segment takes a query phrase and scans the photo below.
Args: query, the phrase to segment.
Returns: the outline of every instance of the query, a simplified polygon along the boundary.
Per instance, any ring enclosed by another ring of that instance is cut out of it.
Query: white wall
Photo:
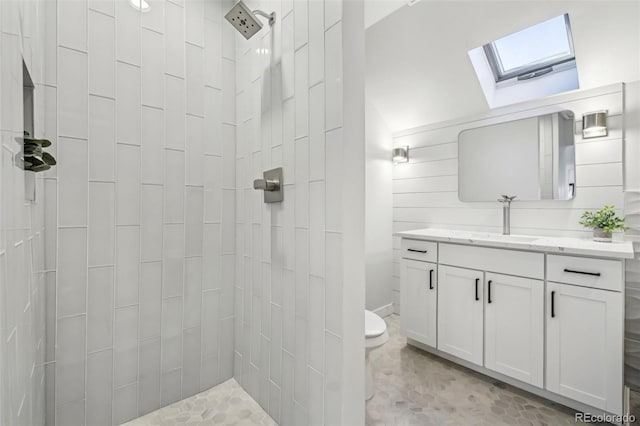
[[[33,179],[33,174],[20,168],[16,157],[21,157],[22,146],[15,139],[23,136],[23,93],[22,60],[26,63],[35,86],[35,133],[37,137],[46,136],[45,108],[50,100],[45,83],[44,55],[45,51],[45,5],[40,2],[3,1],[0,5],[0,244],[0,425],[45,425],[45,392],[45,361],[53,348],[53,341],[46,338],[46,301],[49,296],[46,269],[52,259],[50,251],[45,257],[46,230],[52,223],[45,218],[46,184],[41,173],[36,178],[36,201],[26,201],[26,179]]]
[[[234,169],[234,120],[233,109],[235,55],[232,38],[222,36],[223,6],[219,1],[150,1],[151,11],[143,14],[133,9],[127,0],[60,0],[47,3],[47,92],[51,95],[45,135],[53,139],[59,165],[45,175],[48,198],[54,201],[47,209],[52,241],[57,241],[57,257],[47,266],[50,289],[54,295],[47,307],[49,339],[55,339],[55,351],[48,354],[50,372],[46,380],[53,408],[47,412],[47,424],[118,424],[211,387],[232,376],[233,353]]]
[[[467,52],[491,41],[558,15],[569,13],[575,49],[580,89],[588,89],[619,82],[628,82],[640,79],[640,3],[625,1],[445,1],[423,0],[411,7],[404,7],[367,29],[367,95],[376,106],[393,131],[470,116],[487,111],[488,107]]]
[[[236,114],[237,118],[236,151],[236,335],[234,376],[242,385],[279,424],[362,424],[364,420],[364,345],[363,322],[364,292],[364,159],[363,20],[360,2],[322,1],[275,1],[252,4],[277,15],[275,27],[266,27],[249,41],[236,34]],[[265,205],[262,192],[252,189],[252,181],[273,167],[284,167],[284,202]]]
[[[581,91],[494,110],[491,113],[399,132],[394,135],[394,146],[410,145],[410,163],[394,165],[393,180],[393,232],[428,227],[498,232],[502,230],[502,206],[497,202],[482,202],[466,203],[458,200],[457,134],[463,129],[489,124],[508,113],[514,119],[549,112],[548,105],[571,110],[576,114],[576,197],[569,201],[516,201],[512,204],[511,219],[512,234],[523,234],[577,237],[589,237],[591,232],[577,223],[584,210],[600,209],[605,204],[615,204],[619,213],[623,214],[623,85],[619,84],[588,91]],[[607,108],[609,132],[608,137],[583,140],[581,134],[582,113]],[[394,266],[395,288],[398,289],[400,249],[399,238],[394,237]],[[634,168],[638,165],[630,161],[626,165]]]
[[[392,184],[393,164],[391,160],[391,153],[393,145],[392,133],[375,107],[371,103],[366,102],[366,203],[366,308],[373,311],[382,307],[381,313],[388,313],[389,305],[399,297],[392,298],[392,287],[393,283],[392,274]]]

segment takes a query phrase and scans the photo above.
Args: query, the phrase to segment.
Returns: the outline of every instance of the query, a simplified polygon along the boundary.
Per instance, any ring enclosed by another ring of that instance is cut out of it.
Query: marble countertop
[[[554,253],[579,255],[623,259],[629,259],[635,257],[632,243],[628,241],[596,242],[589,239],[524,235],[505,235],[492,233],[430,228],[399,232],[393,235],[404,238],[484,246]]]

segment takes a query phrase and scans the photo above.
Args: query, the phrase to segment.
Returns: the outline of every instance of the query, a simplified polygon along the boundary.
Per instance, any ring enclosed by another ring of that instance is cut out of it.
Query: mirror
[[[575,194],[574,113],[568,110],[500,123],[461,131],[458,136],[458,195],[460,200],[465,202],[484,201],[495,201],[502,195],[516,195],[518,200],[571,200]]]

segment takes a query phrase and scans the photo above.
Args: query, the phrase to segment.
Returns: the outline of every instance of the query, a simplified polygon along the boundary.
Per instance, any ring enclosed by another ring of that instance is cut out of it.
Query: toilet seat
[[[365,338],[374,338],[380,336],[385,333],[387,327],[385,321],[379,316],[371,311],[365,310]]]
[[[369,359],[369,353],[379,347],[385,344],[389,339],[386,322],[379,316],[371,311],[365,310],[365,372],[365,396],[367,401],[372,398],[374,394],[374,382],[372,368]]]

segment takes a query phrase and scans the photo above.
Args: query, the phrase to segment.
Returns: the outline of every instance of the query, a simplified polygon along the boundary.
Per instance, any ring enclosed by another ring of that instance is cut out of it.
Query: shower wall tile
[[[115,2],[108,0],[88,0],[88,6],[90,10],[97,11],[109,16],[114,17],[115,15]]]
[[[164,32],[165,2],[166,1],[161,0],[152,0],[150,3],[150,9],[145,12],[141,14],[141,22],[142,28],[149,29],[161,34],[165,33]],[[164,50],[162,45],[161,49]]]
[[[161,382],[161,405],[164,406],[168,405],[180,400],[183,397],[181,392],[182,370],[179,368],[171,371],[162,373]]]
[[[115,98],[115,20],[112,16],[108,16],[101,12],[95,12],[91,9],[88,14],[88,51],[92,53],[88,56],[89,62],[89,93],[93,95],[98,95],[109,98]],[[74,2],[68,1],[62,3],[76,3],[80,4],[82,2]],[[74,23],[69,27],[76,27],[78,23]]]
[[[137,397],[138,393],[138,383],[133,383],[133,384],[116,389],[113,393],[113,424],[119,425],[134,419],[134,418],[138,417]]]
[[[165,57],[170,59],[165,62],[166,69],[166,73],[176,77],[184,77],[184,72],[185,66],[184,62],[185,54],[185,23],[184,8],[180,5],[170,2],[165,2]]]
[[[326,188],[343,188],[342,90],[342,2],[302,1],[277,1],[275,9],[281,8],[281,26],[261,39],[246,41],[236,34],[236,107],[235,145],[236,167],[235,242],[236,264],[234,281],[236,288],[235,367],[234,376],[277,422],[284,424],[338,424],[342,423],[341,388],[343,277],[343,192]],[[276,204],[263,204],[261,195],[250,188],[265,169],[284,167],[284,202]],[[223,205],[223,249],[225,253],[225,214]],[[274,51],[263,55],[265,47],[276,46]],[[226,104],[223,79],[223,109]]]
[[[128,385],[137,381],[138,371],[138,320],[139,316],[138,305],[116,308],[114,322],[114,388]]]
[[[161,108],[164,106],[164,62],[163,35],[151,30],[142,29],[141,34],[141,104]]]
[[[163,374],[180,367],[182,363],[182,327],[183,301],[182,297],[175,297],[163,300],[162,305],[162,368]]]
[[[201,331],[200,327],[194,327],[183,331],[183,360],[182,395],[182,399],[200,392],[201,368]]]
[[[20,85],[3,83],[20,73],[21,44],[37,88],[36,135],[51,139],[58,166],[38,177],[36,203],[24,203],[23,172],[11,166],[13,154],[6,143],[0,153],[2,168],[2,205],[13,205],[9,223],[3,209],[0,239],[0,275],[25,284],[9,306],[2,295],[2,328],[10,324],[17,331],[5,345],[12,345],[25,362],[15,361],[14,378],[35,372],[29,384],[16,388],[12,382],[12,393],[29,402],[8,424],[52,424],[117,424],[224,381],[233,375],[236,223],[235,32],[222,21],[222,11],[233,2],[175,2],[151,0],[151,11],[142,15],[125,0],[92,0],[47,2],[40,0],[8,3],[1,9],[3,103],[19,102]],[[21,110],[1,109],[0,124],[4,140],[12,139],[21,128]],[[36,342],[41,340],[46,366],[37,364]],[[44,295],[41,307],[36,297],[28,306],[28,288]],[[0,411],[18,413],[18,407],[7,408],[3,399]],[[30,401],[43,401],[41,413]],[[25,264],[24,269],[7,268],[8,264]],[[250,135],[263,136],[257,126]],[[244,176],[245,186],[250,187],[250,176]],[[20,232],[6,233],[7,226]],[[259,270],[271,270],[258,262]],[[32,326],[42,323],[42,331]]]
[[[201,47],[187,43],[186,48],[186,113],[202,117],[204,108],[203,85],[204,87],[203,64],[203,50]]]
[[[55,371],[47,361],[55,359],[55,342],[48,337],[56,327],[57,320],[55,311],[57,226],[57,172],[39,173],[36,180],[36,200],[25,200],[27,176],[14,159],[21,152],[15,141],[23,132],[22,89],[23,59],[35,85],[35,109],[34,122],[35,136],[51,139],[54,143],[46,150],[58,158],[57,145],[57,83],[47,87],[50,76],[56,74],[57,64],[46,61],[56,57],[58,52],[57,28],[46,30],[47,24],[55,15],[44,2],[2,2],[0,9],[0,78],[2,94],[0,104],[0,208],[0,360],[0,424],[26,424],[40,426],[55,420],[56,410],[55,403],[46,395],[55,393]],[[64,99],[66,127],[69,131],[69,114],[78,112],[73,103],[78,99],[74,90],[68,83],[73,73],[65,69]],[[65,257],[67,281],[77,272]],[[77,360],[73,347],[70,353],[61,353],[67,363]],[[81,308],[75,299],[65,309],[77,310]],[[74,59],[86,59],[86,55],[79,53]],[[75,286],[70,281],[65,289],[69,290]],[[82,92],[82,79],[78,86]],[[72,243],[66,237],[65,244]]]
[[[117,144],[117,163],[116,186],[116,225],[140,225],[140,147],[123,144]]]
[[[139,299],[140,319],[140,339],[160,338],[162,311],[162,262],[146,262],[141,264],[140,268],[140,295]]]
[[[87,242],[87,232],[86,228],[61,228],[58,232],[58,253],[57,276],[57,317],[60,318],[86,313],[87,263],[86,265]]]
[[[201,308],[203,303],[202,282],[202,258],[198,257],[193,257],[185,259],[185,274],[184,297],[184,306],[183,329],[199,327],[201,323]]]
[[[113,319],[114,269],[112,266],[107,267],[89,268],[88,273],[87,318],[87,352],[90,353],[94,352],[112,347],[113,337]]]
[[[142,131],[141,142],[141,182],[144,184],[153,184],[162,185],[164,172],[163,165],[164,144],[165,144],[163,128],[157,124],[164,122],[164,111],[161,109],[143,106],[141,118]]]
[[[140,116],[141,94],[141,74],[140,67],[123,62],[117,62],[117,92],[116,96],[117,126],[117,142],[135,145],[140,145],[141,123]]]
[[[84,423],[85,419],[85,401],[83,400],[56,407],[55,423],[61,425],[80,425]]]
[[[140,65],[141,38],[140,23],[140,18],[141,12],[131,7],[127,1],[115,1],[116,19],[117,60],[123,62],[134,65]]]
[[[112,386],[113,364],[113,351],[111,349],[89,354],[87,360],[87,382],[86,405],[86,424],[91,425],[107,425],[112,424]]]
[[[163,234],[163,264],[162,297],[164,298],[182,296],[183,292],[184,254],[184,224],[173,224],[171,225],[164,225]]]
[[[187,257],[196,256],[202,256],[203,252],[203,187],[190,187],[186,187],[185,210],[185,254]]]
[[[160,408],[161,401],[160,374],[161,347],[159,338],[155,338],[140,342],[139,363],[138,407],[138,415],[143,415]]]
[[[166,172],[164,176],[164,191],[165,189],[164,200],[163,217],[164,223],[184,223],[184,197],[185,167],[184,152],[171,149],[165,149],[165,168]]]
[[[115,296],[115,307],[129,306],[138,303],[138,286],[139,280],[140,250],[140,228],[137,226],[116,226],[116,273]]]
[[[116,142],[115,131],[115,102],[114,100],[96,96],[89,96],[89,138],[88,142],[89,150],[89,179],[93,181],[102,181],[115,182],[115,174]]]
[[[206,20],[204,30],[204,46],[205,50],[204,61],[204,82],[206,86],[220,89],[222,86],[221,82],[222,50],[222,33],[220,17],[219,16],[214,20]],[[205,9],[209,6],[214,7],[219,7],[220,2],[205,2]]]
[[[79,227],[87,227],[88,185],[88,163],[87,165],[88,152],[87,141],[85,140],[66,138],[60,138],[58,145],[58,160],[61,164],[58,168],[58,187],[59,201],[58,212],[58,222],[60,226]]]
[[[58,131],[60,136],[83,138],[87,138],[87,119],[88,67],[87,54],[85,53],[63,47],[58,47]]]
[[[194,45],[202,47],[204,46],[204,21],[202,18],[204,15],[204,0],[193,0],[185,2],[186,21],[185,22],[186,26],[185,41]]]
[[[186,169],[186,184],[189,186],[203,186],[204,173],[203,164],[204,166],[203,123],[203,118],[188,114],[186,118]]]
[[[97,266],[114,265],[115,233],[115,184],[110,182],[89,182],[89,188],[88,253],[88,267]]]
[[[165,94],[167,101],[165,107],[165,123],[164,127],[165,147],[181,150],[184,150],[185,142],[185,101],[185,84],[184,79],[167,74],[165,76]],[[216,120],[208,114],[206,119],[211,120]],[[166,61],[170,63],[175,61]]]
[[[85,382],[86,344],[85,340],[86,332],[86,315],[80,315],[78,316],[70,317],[59,319],[57,325],[56,375],[55,383],[56,389],[56,406],[58,409],[63,406],[70,403],[83,400],[85,397]]]
[[[163,187],[159,185],[143,185],[141,187],[141,214],[140,237],[140,258],[141,262],[159,261],[162,260],[162,217]]]
[[[87,51],[87,2],[71,1],[60,1],[59,10],[58,41],[59,45],[81,51]]]

